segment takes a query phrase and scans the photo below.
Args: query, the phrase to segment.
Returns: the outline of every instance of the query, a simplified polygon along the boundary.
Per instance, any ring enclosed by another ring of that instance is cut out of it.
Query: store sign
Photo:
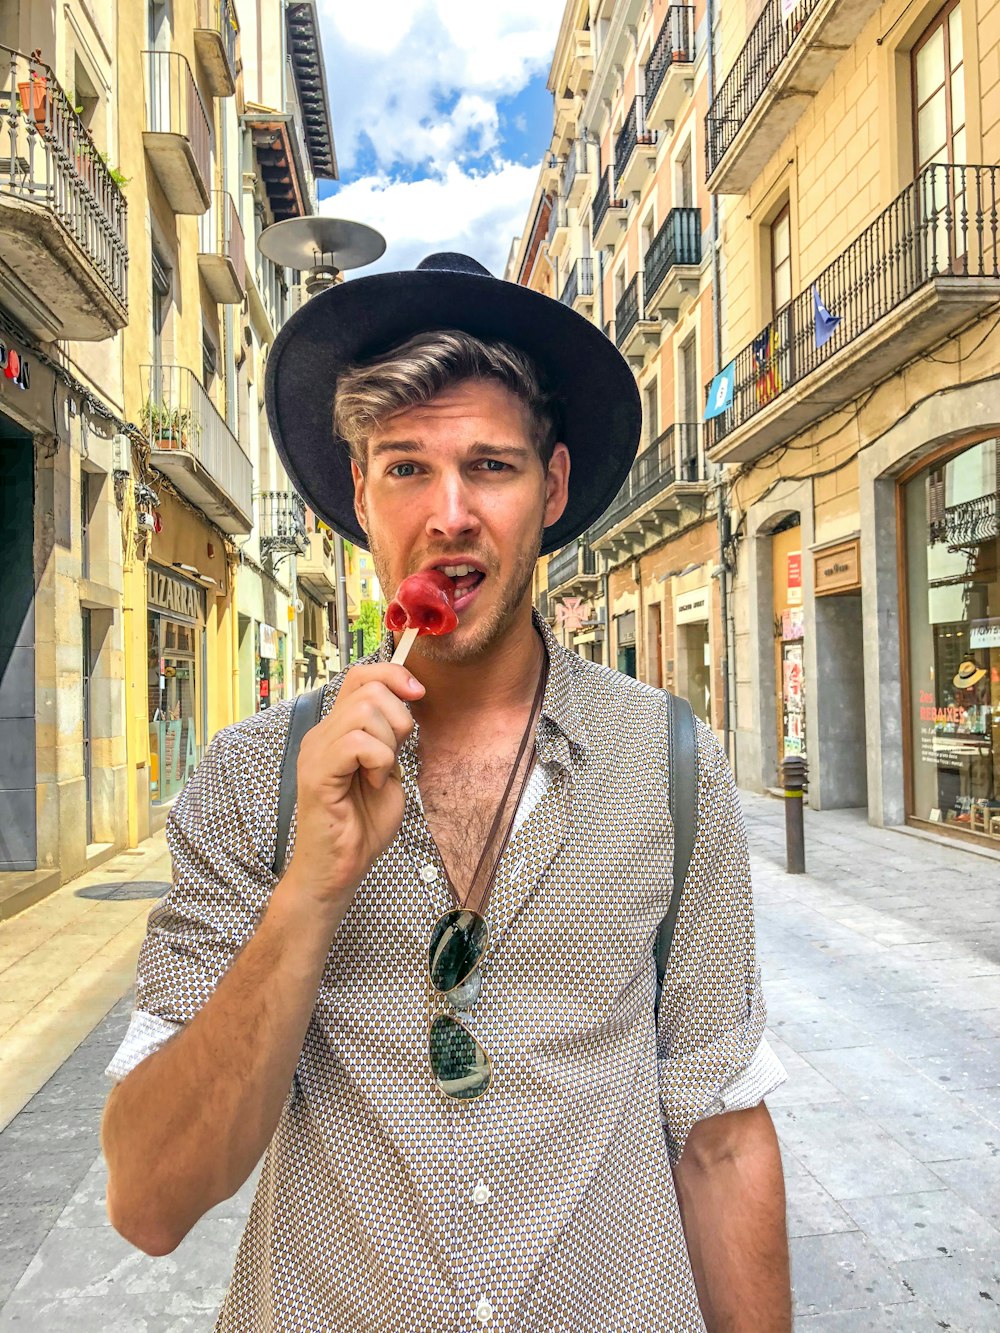
[[[278,633],[276,628],[262,622],[259,626],[259,649],[261,658],[272,659],[278,658]]]
[[[860,567],[860,539],[852,539],[814,555],[815,585],[815,596],[839,594],[861,590]]]
[[[30,365],[29,360],[6,342],[0,338],[0,371],[3,379],[10,381],[19,389],[26,390],[30,387]]]
[[[147,600],[151,606],[195,620],[199,618],[201,611],[201,597],[198,589],[162,570],[149,565],[147,577]]]
[[[993,649],[1000,650],[1000,619],[993,618],[985,620],[975,620],[971,623],[970,632],[970,649]]]
[[[679,595],[676,601],[676,623],[681,624],[707,621],[709,617],[709,589],[704,586],[697,590]]]
[[[802,559],[801,552],[796,552],[788,555],[787,560],[787,605],[793,605],[802,604]]]

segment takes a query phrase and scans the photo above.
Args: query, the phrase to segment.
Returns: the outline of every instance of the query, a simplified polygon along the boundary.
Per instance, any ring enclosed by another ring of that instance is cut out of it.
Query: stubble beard
[[[540,553],[544,529],[540,527],[536,538],[522,549],[510,574],[485,618],[473,627],[466,629],[460,624],[457,633],[441,636],[421,635],[418,641],[421,656],[434,663],[468,664],[485,657],[494,649],[515,622],[531,586],[535,565]],[[378,539],[369,522],[369,541],[372,558],[382,589],[388,589],[392,586],[388,564],[378,547]],[[487,567],[486,583],[494,581],[499,577],[492,562]]]

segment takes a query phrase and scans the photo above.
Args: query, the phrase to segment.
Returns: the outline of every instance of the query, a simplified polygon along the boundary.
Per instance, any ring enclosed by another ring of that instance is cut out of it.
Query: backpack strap
[[[669,803],[674,833],[673,866],[673,889],[668,910],[659,927],[654,950],[657,972],[656,1009],[658,1014],[660,997],[685,882],[697,828],[698,760],[696,723],[694,713],[688,701],[667,693]]]
[[[291,821],[297,798],[297,760],[301,743],[307,731],[319,722],[321,716],[324,686],[294,698],[290,714],[289,726],[281,763],[279,792],[276,848],[272,865],[273,872],[278,878],[283,873]]]

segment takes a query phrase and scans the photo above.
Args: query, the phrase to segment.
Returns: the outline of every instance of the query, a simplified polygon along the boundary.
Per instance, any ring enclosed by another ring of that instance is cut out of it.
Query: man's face
[[[380,424],[368,441],[366,474],[353,464],[356,512],[368,536],[377,575],[388,598],[404,577],[421,570],[444,567],[453,577],[459,626],[452,634],[438,638],[423,635],[419,642],[424,655],[438,661],[465,662],[485,654],[508,629],[527,599],[544,528],[559,519],[566,506],[569,458],[565,445],[558,444],[546,474],[532,437],[530,419],[519,399],[496,382],[466,381],[449,388],[428,403],[400,411]],[[472,565],[470,573],[455,575],[455,566]]]

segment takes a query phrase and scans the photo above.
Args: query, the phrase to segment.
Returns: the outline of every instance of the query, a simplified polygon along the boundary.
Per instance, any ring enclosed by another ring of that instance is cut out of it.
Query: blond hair
[[[367,462],[367,442],[376,428],[396,411],[428,402],[451,385],[471,380],[492,381],[503,385],[523,403],[532,424],[534,441],[544,468],[548,466],[557,439],[556,408],[530,358],[505,342],[483,340],[458,330],[442,330],[417,334],[398,346],[363,363],[347,367],[339,376],[334,403],[334,430],[347,444],[352,458],[364,472]]]

